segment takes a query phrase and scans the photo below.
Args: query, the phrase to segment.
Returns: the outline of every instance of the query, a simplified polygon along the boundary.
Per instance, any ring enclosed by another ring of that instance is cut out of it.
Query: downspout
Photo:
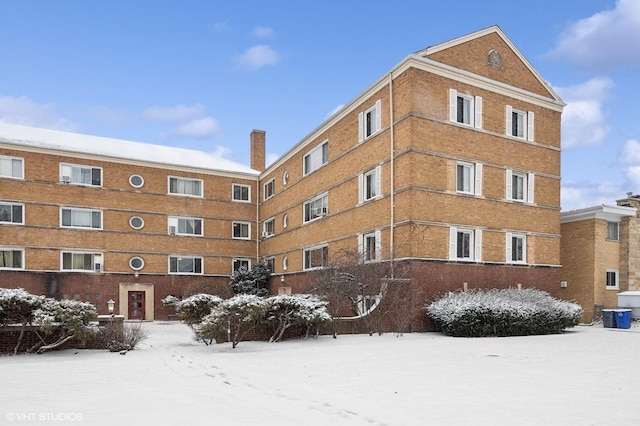
[[[257,178],[256,192],[255,190],[256,196],[256,252],[256,263],[260,261],[259,255],[260,253],[260,236],[261,234],[259,226],[260,221],[258,220],[260,219],[259,212],[260,212],[259,205],[259,199],[260,175]]]
[[[395,275],[394,256],[395,258],[394,247],[394,241],[395,207],[395,202],[394,198],[395,192],[394,172],[395,166],[395,152],[394,129],[394,114],[393,91],[393,76],[391,71],[389,74],[389,97],[390,133],[390,246],[389,250],[391,279],[394,279]]]

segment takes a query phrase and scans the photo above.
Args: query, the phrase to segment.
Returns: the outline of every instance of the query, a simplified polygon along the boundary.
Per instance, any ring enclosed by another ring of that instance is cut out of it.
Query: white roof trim
[[[619,222],[624,217],[631,217],[636,216],[637,209],[632,207],[602,204],[603,205],[576,210],[561,213],[561,223],[566,223],[592,219],[599,219],[614,222]]]

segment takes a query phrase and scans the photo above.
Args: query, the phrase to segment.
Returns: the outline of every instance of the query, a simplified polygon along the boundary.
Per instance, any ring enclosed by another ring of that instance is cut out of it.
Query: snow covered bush
[[[307,337],[313,328],[317,329],[324,323],[331,321],[331,317],[326,309],[328,302],[322,300],[315,295],[305,294],[297,294],[295,295],[284,295],[272,296],[266,300],[267,317],[267,321],[274,325],[274,333],[270,339],[271,342],[277,342],[283,339],[284,334],[287,329],[294,325],[299,325],[307,328]]]
[[[100,329],[100,338],[105,348],[112,352],[119,352],[133,350],[137,344],[148,337],[146,332],[140,323],[132,324],[124,324],[120,322],[111,322]]]
[[[578,304],[555,299],[546,292],[534,289],[492,289],[487,291],[477,290],[463,292],[449,293],[426,307],[427,314],[441,331],[448,335],[469,337],[492,336],[534,335],[559,333],[563,330],[578,325],[583,311]]]
[[[90,303],[66,299],[58,301],[47,297],[39,309],[34,312],[34,319],[33,324],[39,326],[45,333],[50,334],[57,332],[57,340],[49,344],[39,346],[37,352],[42,353],[48,350],[56,348],[70,340],[76,338],[83,342],[89,337],[93,336],[98,331],[89,324],[97,318],[97,311],[94,305]]]
[[[172,295],[167,296],[161,300],[163,306],[168,307],[175,307],[175,305],[181,300],[177,297]]]
[[[205,316],[201,323],[194,327],[197,337],[201,339],[206,343],[215,340],[219,342],[224,340],[225,332],[229,334],[234,349],[247,333],[255,329],[265,318],[266,306],[264,298],[250,294],[241,294],[226,300],[214,307],[209,315]]]
[[[203,293],[194,295],[177,302],[174,306],[180,319],[190,326],[200,323],[204,317],[211,313],[212,308],[220,304],[224,300],[217,296]]]

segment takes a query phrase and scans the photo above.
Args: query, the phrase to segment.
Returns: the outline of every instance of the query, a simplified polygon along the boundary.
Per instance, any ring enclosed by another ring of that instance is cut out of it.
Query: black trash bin
[[[611,309],[603,309],[602,312],[603,320],[603,324],[605,328],[616,328],[616,321],[615,310]]]

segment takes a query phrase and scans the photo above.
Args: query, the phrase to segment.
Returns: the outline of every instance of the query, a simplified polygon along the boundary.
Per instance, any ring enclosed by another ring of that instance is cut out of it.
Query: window
[[[24,224],[23,211],[25,207],[21,204],[16,204],[12,203],[0,202],[0,223],[11,224]]]
[[[60,166],[60,179],[62,183],[93,186],[102,186],[102,169],[97,167],[85,166],[61,163]]]
[[[371,200],[380,197],[381,195],[380,183],[381,179],[381,170],[379,166],[374,169],[360,175],[359,178],[359,202],[363,202]]]
[[[506,236],[506,259],[508,263],[526,263],[526,236],[507,233]]]
[[[482,128],[482,97],[478,96],[473,96],[459,93],[454,89],[449,89],[450,105],[450,121],[468,125],[477,128]]]
[[[24,251],[20,250],[4,248],[0,248],[0,270],[5,269],[24,269]]]
[[[63,227],[79,228],[102,229],[102,211],[96,210],[83,209],[61,208],[61,221],[60,226]]]
[[[482,237],[482,230],[460,229],[451,226],[450,231],[450,259],[452,260],[481,261]]]
[[[304,156],[303,161],[303,169],[304,175],[309,174],[323,165],[328,162],[328,141],[325,142],[315,148],[310,152]]]
[[[359,141],[361,142],[366,139],[378,132],[381,128],[381,101],[377,100],[374,106],[363,112],[359,113]]]
[[[238,184],[232,184],[232,200],[237,201],[250,202],[250,186],[246,185]]]
[[[203,274],[203,260],[201,257],[181,256],[169,256],[169,274]]]
[[[201,197],[203,196],[203,181],[199,179],[193,179],[174,177],[169,177],[169,194],[179,195]]]
[[[81,252],[62,252],[62,270],[71,271],[99,272],[102,271],[102,255],[98,254]]]
[[[319,268],[323,267],[327,265],[328,255],[328,246],[323,246],[319,247],[311,248],[304,250],[304,269],[308,269]]]
[[[0,156],[0,177],[5,177],[19,179],[24,179],[24,161],[22,158],[5,156]]]
[[[237,258],[233,260],[232,264],[233,272],[240,270],[240,268],[244,268],[248,270],[250,270],[250,259],[242,258]]]
[[[264,200],[266,200],[274,195],[275,195],[275,181],[276,180],[272,179],[271,180],[264,184]]]
[[[526,112],[514,109],[509,105],[506,106],[506,134],[512,136],[532,141],[534,140],[534,112],[530,111]]]
[[[271,274],[275,273],[275,257],[268,257],[264,259],[264,263],[271,273]]]
[[[142,176],[137,174],[134,174],[129,177],[129,182],[131,186],[135,188],[139,188],[143,186],[144,184],[144,180]]]
[[[359,236],[359,250],[361,254],[363,262],[372,262],[380,260],[380,233],[381,232],[377,231],[372,233],[366,234]]]
[[[618,270],[612,269],[607,269],[606,272],[606,289],[616,289],[616,291],[619,287],[618,274]]]
[[[203,220],[200,218],[191,218],[173,217],[169,217],[168,222],[169,227],[168,231],[170,235],[180,235],[203,236]]]
[[[328,195],[324,194],[309,201],[304,203],[304,221],[305,223],[319,218],[326,215],[328,211]]]
[[[129,263],[130,268],[136,271],[141,270],[144,266],[144,260],[140,257],[134,257],[130,258]]]
[[[236,239],[249,239],[250,237],[250,223],[248,222],[233,222],[233,238]]]
[[[456,191],[469,194],[482,195],[482,179],[483,165],[479,163],[474,164],[472,163],[468,163],[458,162],[456,166]]]
[[[144,226],[144,219],[138,216],[134,216],[130,218],[129,222],[130,226],[134,229],[142,229]]]
[[[534,173],[523,173],[507,170],[506,173],[506,198],[510,200],[532,203],[534,202]]]
[[[617,222],[607,222],[607,240],[615,241],[619,241],[619,223]]]
[[[266,220],[263,222],[263,230],[262,235],[263,237],[267,237],[271,236],[275,234],[275,218],[271,218]]]

